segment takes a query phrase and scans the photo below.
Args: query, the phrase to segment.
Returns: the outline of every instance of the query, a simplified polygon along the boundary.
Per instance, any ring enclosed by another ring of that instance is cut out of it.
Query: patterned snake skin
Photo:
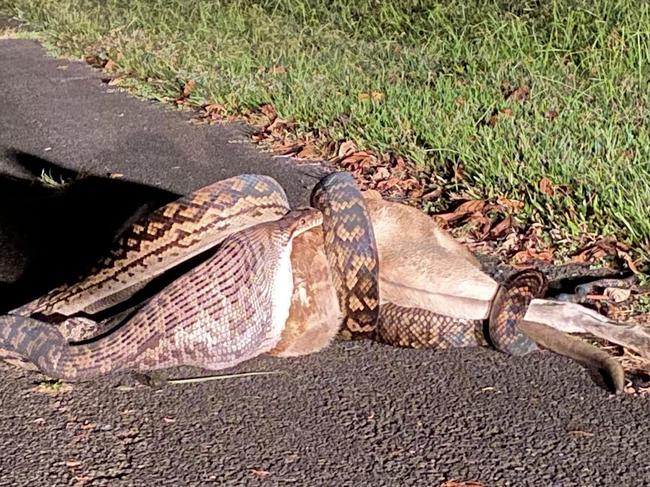
[[[215,246],[228,235],[257,224],[279,219],[290,210],[283,188],[273,179],[266,176],[245,174],[211,184],[160,208],[129,227],[120,238],[109,255],[101,262],[99,266],[75,284],[58,288],[12,313],[27,316],[36,313],[43,315],[61,314],[68,316],[79,312],[96,313],[121,301],[142,287],[152,278],[204,251]]]
[[[379,290],[378,286],[379,258],[373,230],[363,198],[352,175],[348,173],[333,173],[320,181],[313,190],[311,196],[311,205],[323,213],[324,246],[330,267],[334,269],[333,278],[340,304],[345,317],[343,327],[352,337],[372,336],[375,331],[379,314]]]
[[[0,341],[3,347],[24,356],[48,376],[70,380],[88,379],[105,373],[125,369],[147,371],[181,365],[193,365],[213,369],[226,368],[270,350],[278,341],[288,315],[293,285],[290,258],[292,238],[322,223],[321,213],[312,209],[293,211],[280,220],[258,225],[227,237],[214,256],[175,281],[152,299],[120,328],[90,343],[70,345],[55,327],[27,317],[5,316],[0,318]]]
[[[28,359],[48,375],[69,380],[84,379],[115,370],[151,370],[178,365],[195,365],[207,368],[223,368],[269,350],[279,339],[278,306],[291,296],[292,284],[286,281],[287,266],[279,263],[290,248],[292,237],[311,227],[322,225],[326,255],[333,272],[341,307],[345,314],[344,330],[351,336],[369,336],[399,346],[439,348],[485,344],[482,321],[453,319],[424,310],[379,303],[378,260],[374,234],[362,196],[349,173],[335,173],[324,178],[312,192],[312,209],[284,216],[290,210],[283,189],[270,177],[243,174],[214,184],[161,208],[129,228],[100,267],[75,284],[61,287],[0,319],[0,348]],[[129,297],[156,276],[207,249],[217,246],[222,242],[215,255],[163,289],[117,329],[85,343],[70,344],[60,330],[86,326],[89,320],[73,316],[79,313],[95,313]],[[517,329],[517,322],[525,314],[527,303],[543,289],[543,278],[535,280],[533,271],[526,271],[509,282],[498,295],[489,320],[489,340],[500,350],[518,355],[534,349],[536,344]],[[58,329],[33,317],[68,316]]]

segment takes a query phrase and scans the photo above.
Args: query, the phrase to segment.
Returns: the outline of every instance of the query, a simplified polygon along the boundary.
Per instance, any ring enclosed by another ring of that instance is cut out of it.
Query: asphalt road
[[[650,485],[648,399],[626,396],[615,397],[595,386],[584,370],[563,358],[540,353],[515,359],[487,350],[420,351],[397,349],[368,342],[338,343],[320,354],[291,360],[262,357],[240,366],[237,371],[272,370],[279,374],[149,389],[125,374],[57,390],[41,386],[42,376],[0,365],[0,485],[331,485],[439,485],[446,480],[479,481],[488,486],[569,486]],[[247,143],[241,127],[191,126],[186,115],[114,91],[87,65],[47,58],[40,46],[30,41],[0,40],[0,220],[0,307],[6,309],[31,297],[79,270],[99,254],[129,216],[221,178],[248,171],[274,175],[285,187],[293,203],[304,204],[315,179],[291,161],[260,153]],[[30,181],[30,174],[71,175],[61,168],[93,174],[63,191],[48,190]],[[123,173],[122,179],[106,178],[108,173]],[[175,377],[188,371],[170,371]]]

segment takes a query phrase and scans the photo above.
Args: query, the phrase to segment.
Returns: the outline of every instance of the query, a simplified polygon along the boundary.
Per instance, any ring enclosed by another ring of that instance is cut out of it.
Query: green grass
[[[603,235],[615,235],[649,255],[650,243],[650,3],[627,0],[564,1],[452,0],[441,2],[405,0],[390,2],[359,0],[352,2],[316,0],[237,1],[162,0],[104,1],[45,0],[0,0],[0,10],[23,20],[62,54],[78,56],[91,49],[104,48],[114,60],[119,52],[118,71],[134,78],[139,94],[168,101],[178,96],[179,83],[191,79],[198,81],[190,100],[219,102],[235,113],[271,102],[283,118],[293,117],[303,128],[328,128],[336,139],[354,139],[359,146],[378,150],[398,150],[426,174],[435,173],[447,178],[449,189],[480,197],[506,196],[527,202],[522,217],[561,228],[574,236],[585,230]],[[552,198],[539,190],[539,182],[544,176],[561,189]],[[530,91],[526,101],[507,100],[507,92],[526,85]],[[359,92],[378,91],[385,96],[380,102],[359,100]],[[510,116],[499,116],[493,127],[488,121],[495,112],[510,108]],[[460,182],[452,180],[453,169],[462,165],[465,176]],[[272,66],[285,66],[286,73],[270,73]]]

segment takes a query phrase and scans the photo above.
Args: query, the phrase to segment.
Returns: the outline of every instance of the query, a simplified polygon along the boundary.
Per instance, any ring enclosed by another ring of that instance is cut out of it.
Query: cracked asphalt
[[[294,359],[259,358],[239,366],[235,371],[274,371],[273,375],[237,378],[153,389],[140,385],[128,373],[62,388],[46,384],[40,375],[0,364],[0,486],[121,485],[415,485],[438,486],[448,480],[480,482],[487,486],[650,486],[649,398],[612,396],[595,385],[584,370],[565,358],[539,353],[517,359],[482,349],[438,352],[398,349],[369,342],[337,343],[320,354]],[[133,216],[215,180],[246,171],[271,175],[281,181],[294,205],[305,204],[314,180],[314,168],[259,152],[247,142],[244,126],[198,126],[188,123],[189,115],[125,95],[101,80],[103,75],[82,63],[53,59],[33,41],[0,40],[0,306],[4,311],[35,296],[79,271],[106,248],[114,234]],[[63,189],[48,189],[32,181],[43,172],[55,178],[81,171],[89,176]],[[189,375],[198,371],[172,370],[170,376]]]

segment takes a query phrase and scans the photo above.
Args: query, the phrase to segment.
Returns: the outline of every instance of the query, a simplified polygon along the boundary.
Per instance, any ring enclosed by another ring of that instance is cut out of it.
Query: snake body
[[[213,369],[229,367],[269,350],[278,342],[288,314],[293,285],[290,260],[291,242],[295,236],[321,223],[321,214],[311,208],[293,212],[278,221],[260,224],[227,237],[214,256],[175,281],[159,293],[120,328],[90,343],[70,345],[55,328],[28,317],[8,316],[0,318],[0,340],[4,347],[29,359],[42,371],[52,377],[73,380],[87,379],[109,372],[126,369],[147,371],[181,365],[193,365]]]
[[[76,283],[60,287],[12,312],[25,316],[36,313],[43,315],[61,314],[67,316],[80,312],[95,313],[110,307],[131,295],[153,278],[198,254],[215,246],[229,235],[254,225],[279,219],[289,211],[289,205],[283,189],[275,180],[266,176],[245,174],[211,184],[160,208],[127,228],[106,258],[94,269]]]
[[[375,331],[379,314],[379,259],[373,230],[363,198],[352,176],[348,173],[333,173],[320,180],[313,190],[311,196],[311,205],[323,212],[323,224],[324,242],[327,258],[333,271],[334,283],[344,315],[344,330],[352,337],[371,336]]]
[[[208,368],[223,368],[269,350],[281,339],[276,308],[288,306],[283,300],[290,291],[285,257],[295,235],[313,228],[323,232],[323,244],[344,318],[344,330],[353,336],[369,336],[396,345],[416,347],[444,347],[484,344],[483,332],[484,320],[466,320],[388,303],[380,305],[378,279],[380,271],[374,235],[360,191],[349,173],[335,173],[322,180],[313,191],[311,202],[318,210],[306,210],[307,221],[291,212],[283,190],[272,178],[245,174],[209,186],[164,207],[129,228],[100,267],[75,284],[62,287],[0,319],[0,347],[26,358],[48,375],[66,379],[84,379],[115,370],[131,369],[150,370],[178,365],[195,365]],[[215,255],[163,289],[116,330],[83,343],[70,344],[57,328],[34,318],[61,315],[68,318],[60,329],[75,329],[76,313],[92,314],[128,297],[156,276],[199,253],[220,244]],[[487,325],[490,342],[507,353],[520,354],[535,349],[535,343],[518,330],[517,324],[525,312],[526,303],[543,291],[544,281],[538,272],[526,271],[507,283],[497,297]]]

